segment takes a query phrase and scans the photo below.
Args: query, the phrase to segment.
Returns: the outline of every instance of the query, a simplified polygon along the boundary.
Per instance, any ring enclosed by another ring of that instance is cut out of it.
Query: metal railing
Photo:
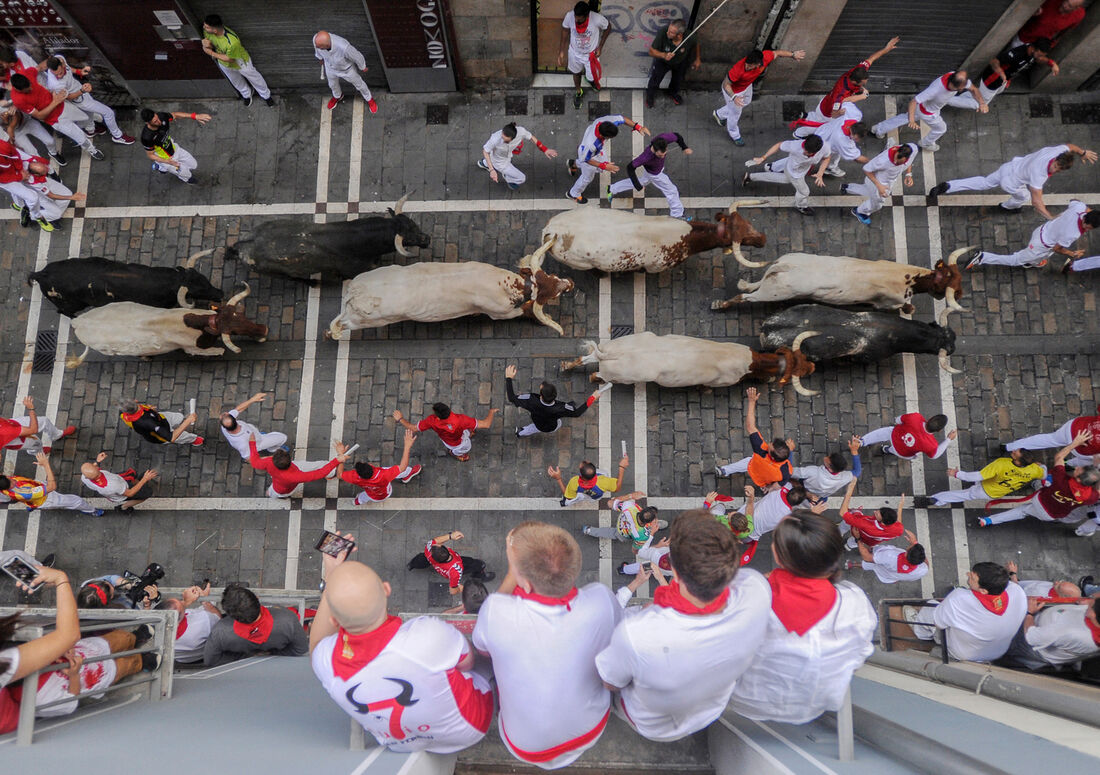
[[[153,637],[140,648],[84,658],[85,665],[128,656],[153,653],[160,655],[160,665],[153,671],[129,676],[106,688],[79,692],[76,699],[138,689],[152,702],[171,697],[177,615],[174,610],[155,611],[102,609],[103,610],[80,610],[81,637],[87,637],[107,631],[149,625],[153,628]],[[37,683],[40,675],[69,667],[69,662],[59,662],[47,666],[25,676],[16,735],[16,745],[25,746],[32,744],[37,711],[72,701],[70,697],[44,705],[37,705]],[[20,625],[14,636],[15,641],[25,643],[53,630],[57,609],[0,607],[0,617],[20,613]]]
[[[934,627],[937,636],[933,641],[914,637],[899,635],[892,632],[891,624],[901,624],[912,630],[912,623],[904,618],[892,618],[889,611],[892,606],[902,607],[909,606],[920,608],[934,607],[940,601],[929,601],[925,599],[881,599],[879,603],[880,641],[882,650],[888,652],[907,650],[929,651],[938,645],[942,651],[941,659],[944,664],[950,662],[946,631],[932,624],[922,625]],[[922,647],[918,649],[903,649],[895,648],[895,643],[911,643]]]

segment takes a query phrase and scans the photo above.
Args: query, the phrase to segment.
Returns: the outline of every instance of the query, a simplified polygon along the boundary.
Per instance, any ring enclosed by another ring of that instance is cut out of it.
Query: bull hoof
[[[589,381],[592,383],[597,383],[601,384],[605,381],[596,373],[592,373],[594,374],[589,375]]]
[[[737,299],[730,300],[717,300],[712,302],[710,308],[715,311],[721,311],[729,308]]]

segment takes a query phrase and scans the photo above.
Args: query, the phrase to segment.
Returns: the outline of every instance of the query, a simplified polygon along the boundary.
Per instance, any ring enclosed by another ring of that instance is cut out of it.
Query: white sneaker
[[[1086,537],[1090,536],[1097,532],[1100,526],[1095,520],[1090,519],[1081,523],[1075,530],[1075,534],[1079,536]]]
[[[902,613],[903,617],[907,622],[912,623],[916,621],[920,610],[916,607],[907,605],[902,607]]]
[[[930,144],[919,143],[920,147],[928,151],[932,152],[936,152],[940,150],[940,146],[934,142]]]
[[[846,541],[845,545],[845,549],[850,551],[857,549],[857,542],[853,537],[849,536]]]
[[[715,464],[715,475],[720,478],[726,477],[728,476],[723,470],[721,465]]]

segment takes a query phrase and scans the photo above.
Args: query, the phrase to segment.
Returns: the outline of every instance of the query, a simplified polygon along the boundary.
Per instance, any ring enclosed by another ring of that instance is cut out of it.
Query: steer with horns
[[[687,387],[694,386],[727,387],[746,379],[779,380],[780,384],[791,382],[798,393],[809,397],[817,393],[801,386],[800,378],[813,373],[814,365],[800,350],[802,343],[816,333],[808,330],[794,340],[791,347],[782,347],[773,353],[757,352],[746,346],[678,335],[659,336],[651,332],[632,334],[601,343],[584,341],[585,354],[572,361],[561,361],[561,370],[566,371],[588,364],[598,364],[599,369],[590,376],[590,380],[619,384],[633,384],[653,382],[666,387]]]
[[[840,306],[851,305],[868,305],[877,309],[888,309],[911,313],[914,309],[911,298],[918,293],[927,293],[938,299],[944,297],[949,308],[961,310],[956,298],[962,294],[960,270],[956,264],[960,256],[973,250],[969,247],[953,251],[945,262],[942,258],[931,270],[891,261],[790,253],[782,256],[768,266],[763,277],[757,282],[740,281],[737,286],[745,292],[727,300],[712,302],[712,309],[721,310],[742,302],[770,302],[805,300]]]
[[[574,288],[573,281],[548,274],[541,269],[543,258],[550,246],[548,241],[532,254],[521,259],[518,273],[480,262],[434,263],[418,263],[406,266],[386,266],[359,275],[345,286],[340,314],[331,323],[325,338],[342,339],[345,331],[380,327],[403,321],[437,322],[469,315],[484,314],[494,319],[509,319],[528,315],[562,335],[562,327],[545,313],[544,306]]]
[[[179,349],[191,355],[210,356],[224,355],[226,348],[236,353],[242,352],[232,341],[231,336],[245,336],[262,342],[266,340],[268,327],[245,318],[241,302],[251,291],[246,283],[244,289],[223,304],[213,305],[211,310],[161,309],[132,302],[118,302],[90,310],[72,321],[73,332],[86,348],[79,357],[70,359],[67,365],[72,369],[80,365],[91,350],[114,356],[149,356],[167,353]],[[218,346],[219,340],[225,347]]]
[[[748,267],[760,267],[766,264],[748,261],[742,254],[741,246],[764,247],[767,237],[756,230],[737,210],[742,206],[764,204],[763,200],[743,200],[731,204],[727,212],[716,212],[715,222],[690,222],[668,216],[647,216],[623,210],[602,210],[598,208],[577,208],[557,214],[547,223],[542,235],[543,242],[553,240],[550,254],[560,262],[577,269],[594,269],[610,272],[645,271],[653,274],[677,266],[693,255],[717,248],[733,254],[740,263]]]

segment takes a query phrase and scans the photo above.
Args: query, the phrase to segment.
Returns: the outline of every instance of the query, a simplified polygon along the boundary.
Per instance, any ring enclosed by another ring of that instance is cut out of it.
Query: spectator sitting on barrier
[[[298,616],[287,608],[279,606],[263,606],[252,591],[238,584],[229,584],[223,592],[221,601],[225,616],[214,624],[204,646],[203,655],[204,666],[210,667],[257,655],[302,656],[308,652],[308,638]]]
[[[1028,613],[1000,664],[1022,666],[1031,670],[1069,665],[1094,656],[1100,653],[1100,598],[1075,604],[1059,604],[1035,597],[1028,597]]]
[[[164,568],[157,563],[151,563],[139,577],[126,570],[122,575],[110,574],[93,578],[83,582],[77,594],[77,603],[80,608],[147,609],[154,607],[161,600],[157,583],[164,575]]]
[[[18,588],[26,591],[42,583],[55,588],[57,610],[54,630],[38,638],[0,650],[0,689],[54,662],[76,643],[81,635],[76,603],[71,584],[65,572],[51,567],[39,567],[39,575],[32,580],[29,587],[17,581]],[[0,645],[10,643],[18,623],[19,614],[0,618]]]
[[[222,615],[221,611],[207,600],[197,607],[192,607],[199,599],[210,594],[210,584],[208,580],[203,588],[196,585],[184,589],[180,598],[167,598],[155,607],[159,610],[169,609],[177,611],[178,620],[175,636],[175,662],[184,664],[202,662],[204,655],[204,647],[214,625],[218,622]]]

